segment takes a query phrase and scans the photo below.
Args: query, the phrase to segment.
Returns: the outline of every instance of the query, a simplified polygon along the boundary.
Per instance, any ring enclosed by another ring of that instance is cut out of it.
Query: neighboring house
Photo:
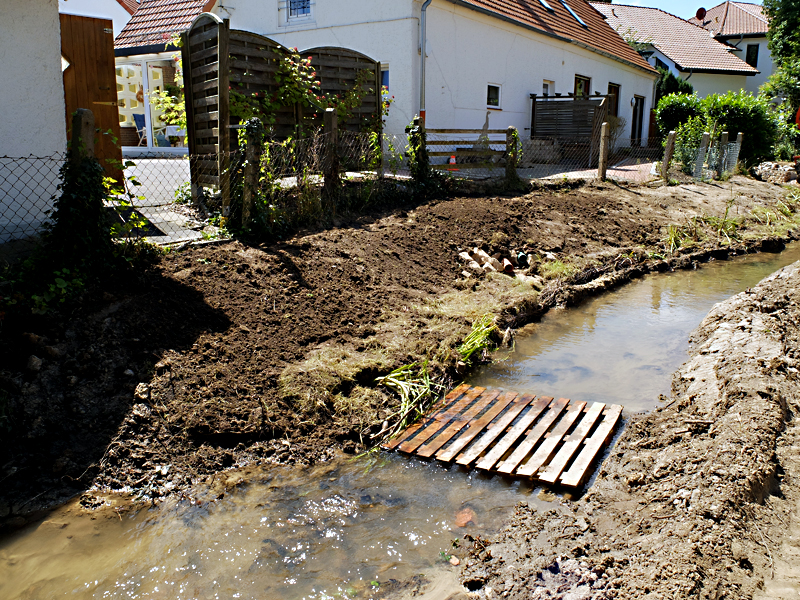
[[[773,61],[768,47],[767,32],[770,25],[761,5],[741,2],[724,2],[706,11],[702,19],[693,18],[688,21],[702,27],[708,31],[718,40],[729,45],[740,58],[759,70],[759,74],[748,79],[746,90],[757,94],[760,87],[774,71]],[[698,11],[699,16],[703,13]]]
[[[58,0],[59,13],[113,20],[113,32],[115,36],[119,34],[135,12],[138,7],[138,0]]]
[[[659,9],[597,2],[591,4],[605,16],[610,26],[626,37],[641,46],[640,52],[651,64],[668,70],[678,77],[690,81],[699,97],[704,97],[713,93],[724,93],[730,90],[752,89],[751,83],[759,74],[759,70],[737,57],[729,46],[716,40],[700,27]]]
[[[427,9],[426,72],[427,125],[431,128],[480,128],[487,123],[493,129],[514,125],[522,132],[531,127],[532,94],[613,93],[611,112],[624,117],[633,127],[631,137],[647,138],[648,121],[638,117],[650,111],[657,72],[623,40],[585,0],[432,0]],[[399,134],[420,110],[420,35],[423,0],[226,0],[201,7],[229,21],[231,28],[262,34],[287,46],[303,49],[324,46],[347,47],[382,62],[382,80],[395,100],[387,119],[386,132]],[[122,65],[123,52],[135,78],[149,73],[142,63],[165,65],[170,53],[163,53],[163,34],[186,27],[203,3],[196,0],[142,0],[139,10],[117,39],[118,65]]]
[[[218,0],[139,0],[138,8],[115,40],[116,69],[121,143],[127,155],[137,150],[170,153],[187,153],[185,133],[174,127],[169,127],[159,119],[160,114],[151,101],[154,93],[165,90],[167,86],[181,83],[175,58],[180,49],[170,45],[172,35],[186,30],[197,15],[212,10]]]
[[[2,157],[46,157],[66,152],[65,108],[61,66],[61,40],[57,0],[3,0],[3,17],[0,21],[0,81],[5,82],[0,88],[0,105],[3,109],[0,121],[0,243],[33,233],[44,216],[43,211],[51,208],[50,197],[56,193],[58,163],[53,161],[14,162]]]

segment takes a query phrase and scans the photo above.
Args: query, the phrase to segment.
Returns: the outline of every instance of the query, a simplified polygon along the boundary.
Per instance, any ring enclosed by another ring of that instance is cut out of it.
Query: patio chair
[[[146,145],[147,141],[146,131],[145,114],[132,114],[139,139],[138,146]]]

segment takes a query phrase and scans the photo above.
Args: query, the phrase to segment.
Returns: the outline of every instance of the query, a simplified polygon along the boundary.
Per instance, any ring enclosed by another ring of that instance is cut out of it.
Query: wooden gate
[[[608,103],[606,96],[595,96],[588,98],[558,97],[539,97],[532,93],[531,138],[547,138],[558,139],[583,149],[590,168],[596,166],[599,154],[599,144],[602,124],[607,118]]]
[[[122,155],[119,143],[120,129],[116,85],[113,30],[111,20],[61,14],[61,51],[66,64],[63,74],[66,114],[65,118],[67,138],[71,139],[72,114],[80,107],[93,111],[97,128],[101,131],[95,147],[95,153],[109,176],[121,183],[123,176],[121,168]],[[111,135],[104,134],[110,131]]]

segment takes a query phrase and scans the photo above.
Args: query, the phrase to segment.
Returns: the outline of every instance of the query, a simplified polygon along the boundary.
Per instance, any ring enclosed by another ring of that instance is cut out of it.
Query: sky
[[[687,19],[695,15],[698,8],[703,7],[708,9],[721,3],[723,0],[622,0],[614,0],[612,4],[620,4],[651,7],[658,8],[682,18]],[[741,0],[757,4],[762,4],[761,0]]]

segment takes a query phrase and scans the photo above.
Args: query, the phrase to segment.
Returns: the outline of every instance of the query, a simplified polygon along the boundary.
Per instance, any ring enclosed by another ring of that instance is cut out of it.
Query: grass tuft
[[[493,334],[498,331],[494,318],[491,314],[486,314],[474,322],[471,331],[464,341],[457,349],[462,360],[468,365],[472,364],[473,358],[476,354],[483,355],[484,351],[488,350],[495,345],[491,339]]]

